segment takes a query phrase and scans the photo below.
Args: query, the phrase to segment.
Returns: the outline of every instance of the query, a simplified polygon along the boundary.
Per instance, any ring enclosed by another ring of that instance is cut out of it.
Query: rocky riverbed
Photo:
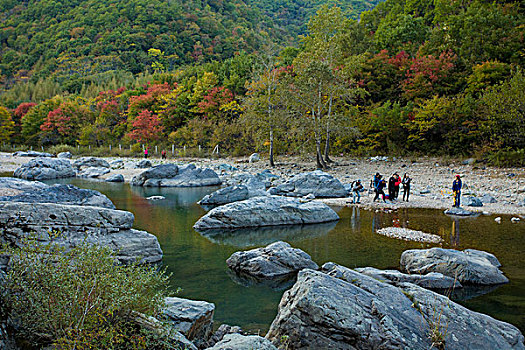
[[[361,179],[365,187],[361,200],[361,207],[374,209],[387,207],[392,209],[403,208],[426,208],[445,209],[450,207],[453,200],[450,188],[455,174],[461,174],[464,186],[463,196],[473,196],[481,198],[488,195],[495,200],[485,201],[482,207],[467,207],[473,211],[495,214],[525,215],[525,168],[494,168],[470,161],[452,160],[443,160],[425,157],[416,159],[398,159],[378,160],[379,158],[363,158],[335,157],[335,162],[327,172],[346,185],[357,179]],[[225,185],[233,184],[235,177],[242,173],[257,174],[269,169],[275,177],[270,179],[272,184],[279,185],[299,174],[315,170],[315,158],[286,157],[278,158],[276,167],[270,168],[265,160],[249,163],[247,157],[244,158],[209,159],[203,158],[179,158],[166,160],[150,159],[152,166],[167,163],[188,164],[192,163],[201,168],[210,168],[216,171]],[[396,171],[401,177],[406,172],[413,178],[410,198],[409,202],[399,200],[392,203],[372,202],[373,196],[368,190],[371,178],[378,171],[387,179]],[[138,158],[119,158],[109,157],[104,159],[110,164],[111,171],[98,178],[105,179],[118,174],[123,175],[125,182],[130,182],[133,177],[143,172],[137,165],[142,160]],[[0,172],[13,172],[32,158],[26,157],[17,157],[7,153],[0,153]],[[346,206],[352,205],[351,198],[341,198],[317,199],[331,205]],[[10,195],[7,193],[0,193],[0,195]]]

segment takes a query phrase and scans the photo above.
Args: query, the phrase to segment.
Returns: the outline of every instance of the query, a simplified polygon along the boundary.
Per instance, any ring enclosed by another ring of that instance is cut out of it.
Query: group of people
[[[406,173],[402,179],[396,172],[389,178],[388,183],[379,172],[374,177],[371,182],[371,186],[375,193],[374,202],[381,197],[385,203],[387,198],[391,201],[398,199],[400,187],[401,185],[403,188],[403,201],[409,201],[410,191],[412,178]],[[388,194],[385,194],[385,187],[388,191]]]
[[[144,150],[144,158],[147,159],[149,154],[149,147],[146,147]],[[167,154],[166,150],[162,150],[161,154],[161,158],[163,159],[167,159]]]

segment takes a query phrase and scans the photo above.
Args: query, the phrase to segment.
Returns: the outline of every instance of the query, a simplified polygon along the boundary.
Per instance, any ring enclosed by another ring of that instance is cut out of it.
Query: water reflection
[[[450,238],[450,244],[452,248],[457,249],[460,245],[460,234],[459,219],[455,218],[452,218],[452,226]]]
[[[228,270],[228,274],[232,281],[235,283],[245,287],[267,287],[277,291],[283,291],[290,288],[294,284],[296,280],[297,274],[293,274],[267,279],[259,279],[253,276],[247,274],[239,273],[233,272],[235,271]]]
[[[289,225],[271,226],[254,228],[228,229],[214,229],[198,231],[198,232],[212,242],[217,244],[228,245],[241,248],[257,246],[264,246],[277,241],[282,241],[291,242],[320,237],[326,235],[336,227],[337,221],[327,223],[303,225]]]

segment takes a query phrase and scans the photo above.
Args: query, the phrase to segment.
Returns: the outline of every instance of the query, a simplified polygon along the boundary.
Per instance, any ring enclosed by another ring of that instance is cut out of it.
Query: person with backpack
[[[379,198],[379,195],[382,195],[383,202],[386,202],[385,197],[384,189],[386,186],[387,185],[385,180],[384,179],[380,179],[375,190],[376,192],[376,194],[373,200],[375,203],[375,200]]]
[[[362,184],[360,179],[357,180],[353,182],[351,187],[353,200],[352,203],[354,204],[358,203],[359,205],[361,196],[360,192],[362,192],[364,188]],[[357,203],[356,200],[356,196],[357,198]]]
[[[409,201],[410,190],[411,184],[412,179],[409,177],[407,173],[405,173],[402,181],[403,191],[403,201]]]
[[[460,206],[460,199],[461,195],[462,183],[460,175],[458,174],[453,182],[452,189],[452,190],[454,194],[454,202],[453,206],[459,208]]]

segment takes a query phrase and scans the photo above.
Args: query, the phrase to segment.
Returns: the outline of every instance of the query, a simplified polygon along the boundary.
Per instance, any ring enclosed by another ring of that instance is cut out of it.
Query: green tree
[[[1,106],[0,107],[0,142],[6,142],[10,141],[10,138],[14,131],[15,124],[12,119],[11,113],[5,107]]]

